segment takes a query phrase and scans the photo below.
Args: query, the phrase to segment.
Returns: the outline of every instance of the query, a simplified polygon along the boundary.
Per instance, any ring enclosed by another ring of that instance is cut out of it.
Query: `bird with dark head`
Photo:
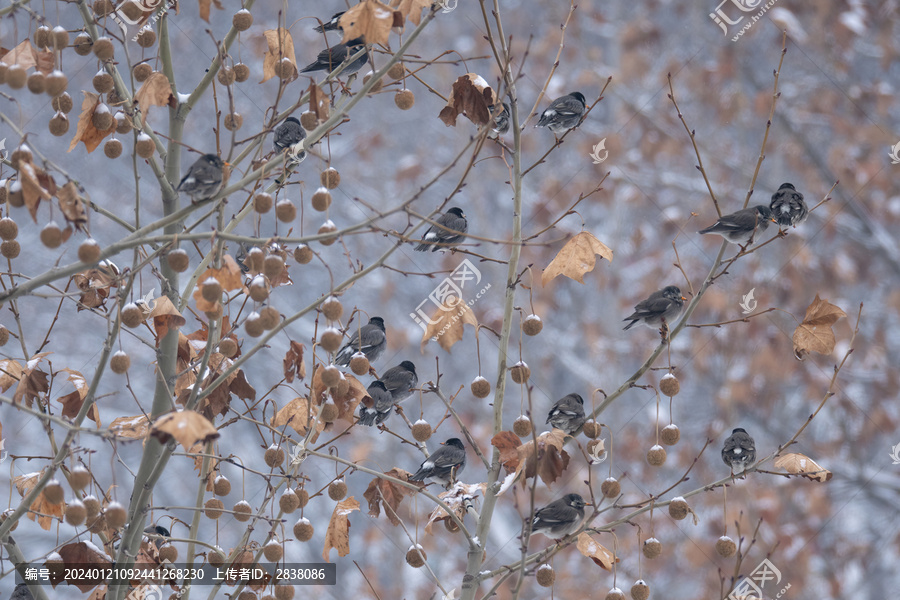
[[[546,127],[555,134],[560,134],[579,125],[586,111],[586,101],[584,95],[579,92],[572,92],[553,101],[543,112],[536,127]]]
[[[316,60],[300,70],[304,73],[322,70],[329,72],[333,71],[355,53],[365,46],[364,39],[360,37],[349,41],[346,44],[340,43],[325,49],[319,53]],[[369,58],[368,53],[364,54],[345,67],[341,72],[342,75],[349,75],[358,71],[368,62]]]
[[[752,241],[757,233],[761,233],[766,230],[770,222],[775,222],[771,209],[763,204],[739,210],[733,213],[721,216],[713,225],[699,231],[700,234],[714,233],[721,236],[729,242],[735,244],[744,245]]]
[[[634,312],[623,321],[630,321],[623,329],[628,330],[637,323],[642,323],[652,328],[662,327],[663,322],[667,324],[676,319],[681,313],[687,298],[683,296],[681,290],[676,286],[670,285],[652,294],[646,299],[635,305]]]
[[[372,407],[367,407],[362,401],[359,406],[359,425],[371,426],[383,423],[390,415],[391,410],[394,405],[394,400],[392,394],[386,388],[384,382],[377,380],[368,385],[367,394],[372,400]]]
[[[348,343],[340,349],[335,358],[335,364],[342,366],[348,366],[353,355],[361,351],[371,363],[378,359],[386,348],[386,332],[383,318],[377,316],[372,318],[356,332]]]
[[[578,393],[571,393],[558,400],[553,406],[549,412],[547,422],[554,428],[562,430],[567,434],[570,435],[577,431],[585,422],[585,414],[583,404],[583,399]]]
[[[409,481],[427,481],[439,484],[446,487],[458,476],[465,466],[466,460],[466,451],[462,441],[457,438],[449,438],[441,447],[422,462],[418,470],[409,477]]]
[[[510,105],[504,102],[500,111],[493,120],[492,127],[492,131],[496,134],[501,135],[505,134],[509,131],[511,114],[510,113]],[[492,115],[495,111],[497,106],[491,106],[490,109]]]
[[[194,203],[214,197],[222,187],[223,181],[223,170],[226,163],[223,159],[214,154],[205,154],[195,161],[178,185],[177,190],[190,196]]]
[[[459,207],[452,207],[435,222],[426,232],[421,243],[413,249],[417,251],[436,251],[440,249],[446,249],[459,244],[464,240],[467,229],[467,222],[464,212]]]
[[[793,184],[787,182],[782,184],[778,190],[772,195],[769,207],[777,224],[781,227],[795,227],[803,222],[807,219],[809,212],[808,208],[804,200],[804,195],[796,190]]]
[[[274,131],[274,139],[273,143],[275,151],[279,153],[289,149],[294,145],[306,138],[306,133],[299,120],[292,116],[289,116],[276,127]],[[301,150],[295,157],[289,157],[288,161],[292,164],[297,164],[306,158],[307,154],[305,150]]]
[[[328,31],[342,30],[339,23],[340,19],[346,11],[341,11],[336,13],[327,21],[315,27],[314,26],[314,31],[321,33]]]
[[[536,511],[532,521],[532,534],[539,533],[557,539],[562,539],[578,530],[584,517],[586,502],[579,494],[571,493],[559,499]]]
[[[742,428],[735,428],[732,433],[725,441],[721,454],[723,460],[731,469],[734,474],[739,474],[756,461],[756,454],[755,443],[752,437]]]
[[[415,366],[411,361],[405,360],[398,365],[391,368],[384,372],[379,381],[382,382],[387,391],[391,393],[394,403],[398,403],[404,400],[411,395],[418,384],[418,379]]]

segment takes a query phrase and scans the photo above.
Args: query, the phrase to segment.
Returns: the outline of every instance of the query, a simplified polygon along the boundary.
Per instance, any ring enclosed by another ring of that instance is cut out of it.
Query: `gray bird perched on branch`
[[[770,222],[775,222],[771,209],[763,204],[739,210],[733,213],[721,216],[715,224],[699,231],[700,234],[714,233],[721,236],[731,243],[743,245],[752,240],[756,234],[764,232],[767,228]]]
[[[346,44],[340,43],[325,49],[319,53],[316,60],[300,70],[304,73],[322,70],[332,72],[352,55],[365,45],[362,36],[349,41]],[[345,67],[341,74],[348,75],[357,72],[368,62],[369,58],[368,53],[364,53],[361,57],[357,59]]]
[[[511,114],[510,113],[510,105],[504,102],[501,110],[493,120],[492,131],[497,134],[501,135],[509,132]],[[493,114],[496,108],[495,106],[491,106],[489,110]]]
[[[733,473],[738,474],[742,473],[745,469],[756,461],[756,452],[754,440],[743,428],[735,428],[731,436],[726,439],[721,454],[724,463],[731,467]]]
[[[342,29],[339,24],[340,17],[347,11],[341,11],[336,13],[326,22],[314,27],[314,31],[321,33],[328,31],[340,30]]]
[[[387,391],[391,393],[394,403],[400,402],[406,399],[413,393],[412,390],[418,386],[418,378],[415,366],[411,361],[406,360],[384,372],[380,379]]]
[[[432,225],[426,232],[421,243],[413,249],[416,251],[435,251],[457,245],[464,240],[467,229],[467,222],[464,212],[459,207],[452,207],[436,221],[437,225]]]
[[[555,134],[560,134],[579,125],[586,111],[586,102],[583,94],[579,92],[572,92],[553,101],[543,112],[536,127],[546,127]]]
[[[179,183],[177,190],[190,196],[193,202],[197,202],[211,198],[216,195],[222,186],[223,180],[223,169],[225,165],[225,161],[215,154],[205,154],[196,160]]]
[[[367,389],[368,396],[372,398],[373,402],[372,407],[367,407],[364,403],[360,402],[359,413],[359,425],[371,426],[383,423],[390,415],[391,410],[394,405],[394,400],[391,392],[387,390],[384,383],[380,380],[376,380],[369,385]]]
[[[410,361],[403,361],[398,365],[387,370],[380,379],[373,382],[367,389],[367,393],[373,400],[373,405],[368,407],[360,403],[359,424],[370,426],[381,424],[388,418],[394,405],[409,397],[412,393],[412,389],[418,385],[418,379],[415,369],[415,365]]]
[[[538,533],[557,539],[561,539],[578,530],[584,517],[586,504],[581,495],[575,493],[571,493],[559,499],[536,511],[532,523],[532,534]]]
[[[668,286],[654,293],[636,305],[633,313],[623,321],[631,321],[622,329],[626,330],[640,322],[652,328],[660,327],[664,321],[668,323],[676,319],[682,312],[686,298],[677,286]]]
[[[299,120],[292,116],[289,116],[276,127],[274,131],[274,147],[276,152],[282,152],[306,138],[306,133]],[[305,150],[298,153],[296,157],[291,157],[288,159],[291,164],[297,164],[306,158],[307,154]]]
[[[558,400],[553,406],[549,412],[547,422],[554,428],[562,430],[567,434],[571,435],[581,427],[585,421],[585,414],[583,406],[584,400],[579,394],[571,393]]]
[[[375,316],[371,318],[367,324],[362,326],[352,337],[350,341],[336,354],[335,364],[342,366],[348,366],[353,355],[358,352],[362,352],[371,363],[378,359],[386,348],[386,332],[383,318]]]
[[[416,473],[409,477],[409,481],[423,481],[427,480],[434,483],[438,483],[446,487],[450,484],[452,478],[457,478],[465,466],[466,460],[466,451],[462,441],[457,438],[449,438],[442,446],[423,461]]]
[[[804,195],[796,190],[793,184],[787,182],[782,184],[778,190],[771,196],[770,206],[774,219],[780,227],[796,226],[802,223],[807,219],[809,212],[808,208],[804,200]]]

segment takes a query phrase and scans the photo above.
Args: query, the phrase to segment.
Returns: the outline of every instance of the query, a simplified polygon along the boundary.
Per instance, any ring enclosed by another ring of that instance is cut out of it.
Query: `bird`
[[[751,241],[756,234],[764,232],[767,228],[770,222],[775,222],[771,209],[763,204],[739,210],[733,213],[721,216],[715,224],[699,231],[700,234],[714,233],[720,235],[730,243],[743,245]]]
[[[386,348],[386,335],[384,321],[381,317],[371,317],[366,325],[363,325],[347,344],[340,349],[335,359],[335,364],[346,367],[355,353],[362,352],[371,363],[379,358]]]
[[[8,600],[34,600],[34,597],[31,592],[26,583],[20,583],[16,585],[16,586]],[[36,582],[33,582],[32,585],[40,585]]]
[[[432,453],[420,466],[416,473],[409,477],[409,481],[423,481],[427,480],[434,483],[438,483],[444,486],[448,486],[452,478],[456,478],[466,465],[466,452],[465,447],[460,439],[453,437],[443,443],[441,448]]]
[[[320,52],[314,62],[301,69],[302,73],[324,70],[330,72],[334,70],[351,56],[364,46],[363,38],[359,37],[349,41],[346,44],[342,43],[337,44]],[[345,67],[341,74],[348,75],[357,72],[368,62],[369,58],[368,53],[364,53],[363,55]]]
[[[326,22],[314,27],[314,31],[321,33],[328,31],[341,30],[341,26],[339,25],[339,21],[341,17],[347,11],[341,11],[336,13]]]
[[[550,424],[554,428],[562,430],[567,434],[572,434],[580,428],[585,422],[585,414],[583,406],[584,402],[582,397],[576,393],[571,393],[558,400],[553,406],[549,412],[546,422]]]
[[[585,514],[585,501],[579,494],[571,493],[559,499],[536,511],[532,523],[532,534],[540,533],[546,536],[561,539],[578,530]]]
[[[387,390],[384,383],[380,380],[375,380],[367,387],[367,394],[372,398],[373,402],[372,406],[368,407],[360,402],[359,419],[359,424],[372,427],[371,426],[383,423],[389,416],[394,404],[394,400],[391,392]]]
[[[732,433],[725,441],[721,454],[723,461],[731,467],[733,473],[737,474],[741,473],[750,465],[756,461],[756,452],[754,440],[743,428],[735,428]]]
[[[223,170],[225,163],[222,158],[214,154],[206,154],[197,159],[179,183],[177,190],[190,196],[193,202],[197,202],[211,198],[216,195],[223,183]]]
[[[586,110],[586,103],[584,95],[579,92],[572,92],[553,101],[541,115],[536,127],[546,127],[556,135],[578,126]]]
[[[467,229],[467,222],[464,212],[459,207],[453,207],[436,220],[437,225],[432,225],[426,232],[421,243],[413,249],[416,251],[435,251],[457,245],[464,240]]]
[[[623,321],[631,321],[622,329],[627,330],[639,322],[653,328],[661,326],[664,321],[667,323],[676,319],[682,312],[686,298],[677,286],[670,285],[652,294],[646,299],[635,305],[634,312]]]
[[[501,135],[506,133],[509,131],[510,123],[510,105],[504,102],[502,105],[502,109],[494,119],[492,127],[493,132]],[[491,114],[493,114],[495,110],[495,106],[491,106],[489,109]]]
[[[780,227],[796,226],[802,223],[807,219],[809,212],[808,208],[804,200],[804,195],[796,190],[793,184],[785,181],[780,187],[771,197],[770,206],[774,219]]]
[[[289,116],[276,127],[274,131],[274,147],[276,152],[282,152],[306,138],[306,133],[299,120],[292,116]],[[297,164],[306,158],[307,154],[304,149],[297,154],[296,158],[291,157],[289,161],[293,164]]]
[[[417,387],[418,383],[418,377],[415,369],[415,365],[411,361],[405,360],[398,365],[391,368],[384,372],[379,381],[383,384],[385,388],[392,396],[394,404],[400,402],[409,397],[412,393],[413,388]]]

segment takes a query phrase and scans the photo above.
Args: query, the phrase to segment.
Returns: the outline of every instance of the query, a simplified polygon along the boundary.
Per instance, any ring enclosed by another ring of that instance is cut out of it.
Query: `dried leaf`
[[[150,422],[146,415],[138,415],[136,416],[125,416],[116,418],[109,426],[108,431],[117,437],[129,439],[145,439],[149,431]]]
[[[520,439],[514,432],[508,431],[501,431],[492,438],[491,444],[499,449],[500,455],[499,459],[507,473],[515,472],[519,463],[518,449],[522,444]]]
[[[798,474],[813,481],[818,481],[823,483],[828,481],[833,477],[833,473],[817,464],[814,460],[800,453],[788,453],[777,458],[774,463],[775,468],[782,468],[792,474]]]
[[[84,542],[74,542],[62,546],[58,552],[62,558],[64,565],[76,572],[82,569],[89,569],[93,567],[100,569],[106,569],[112,566],[110,558],[98,550],[95,545]],[[98,585],[90,579],[81,578],[68,581],[69,585],[74,585],[84,593]],[[64,581],[62,578],[59,582]]]
[[[497,98],[494,92],[482,77],[474,73],[469,73],[460,77],[453,83],[447,106],[440,111],[439,118],[448,126],[455,126],[457,118],[461,113],[477,125],[485,125],[491,121],[491,112],[490,107],[497,103]]]
[[[29,161],[20,160],[19,165],[19,179],[22,185],[22,191],[25,204],[35,223],[37,223],[36,216],[40,200],[50,200],[52,196],[56,191],[56,185],[54,180],[41,169]]]
[[[427,8],[431,6],[433,0],[391,0],[390,5],[395,8],[409,21],[413,22],[415,25],[419,25],[421,21],[421,12],[423,8]]]
[[[542,277],[542,285],[546,286],[547,282],[561,274],[583,284],[583,275],[594,270],[596,262],[595,255],[599,255],[611,262],[613,258],[613,251],[589,232],[582,231],[567,242],[543,272]]]
[[[264,33],[268,48],[264,56],[263,71],[263,77],[261,83],[266,81],[275,76],[275,65],[285,57],[294,65],[296,72],[296,61],[292,37],[289,31],[285,27],[272,30],[266,30]]]
[[[45,531],[51,528],[54,516],[61,518],[65,509],[65,503],[54,504],[49,502],[42,491],[35,499],[29,508],[28,517],[38,523]],[[13,478],[12,481],[19,493],[23,498],[30,493],[43,475],[44,471],[36,473],[31,473],[19,476]]]
[[[306,375],[306,365],[303,356],[305,348],[303,344],[291,340],[289,348],[283,361],[284,375],[286,383],[292,383],[295,378],[302,381]]]
[[[343,31],[342,44],[362,36],[367,44],[381,44],[385,46],[389,46],[389,37],[394,20],[392,8],[376,0],[364,0],[346,11],[339,21],[339,25]]]
[[[315,113],[319,122],[325,121],[330,116],[330,99],[326,93],[312,81],[308,89],[309,95],[309,110]]]
[[[549,485],[556,481],[568,465],[570,457],[563,448],[566,436],[562,430],[554,429],[537,437],[537,447],[533,440],[523,444],[516,449],[518,462],[515,467],[515,472],[510,484],[520,479],[523,475],[527,479],[539,475],[545,484]]]
[[[467,484],[462,482],[456,482],[450,490],[442,493],[438,496],[446,505],[452,509],[454,514],[462,521],[468,506],[470,506],[478,496],[479,492],[483,494],[486,489],[486,483]],[[450,515],[441,506],[437,506],[433,510],[425,527],[426,533],[432,534],[432,527],[433,523],[451,519]]]
[[[22,365],[18,361],[11,359],[0,360],[0,391],[5,392],[12,386],[21,380],[23,369]]]
[[[385,513],[391,523],[396,527],[401,522],[396,513],[403,499],[407,496],[413,495],[415,491],[379,477],[375,477],[370,483],[363,497],[369,502],[369,515],[373,517],[379,517],[381,509],[381,502],[385,504]],[[411,473],[396,467],[383,474],[408,482]]]
[[[186,320],[177,310],[171,301],[167,296],[163,296],[154,300],[153,308],[150,315],[153,319],[157,338],[157,345],[167,334],[170,328],[179,328],[185,325]]]
[[[807,307],[805,316],[803,321],[795,330],[792,338],[795,356],[801,360],[812,351],[822,354],[832,354],[836,341],[832,327],[837,320],[846,316],[843,310],[825,300],[820,299],[817,293],[815,300]]]
[[[463,338],[463,325],[468,324],[477,327],[478,322],[468,304],[454,296],[447,296],[443,303],[432,315],[420,344],[420,348],[423,353],[428,340],[436,340],[441,347],[449,352],[452,346]]]
[[[96,109],[100,103],[100,95],[86,91],[82,91],[85,97],[82,104],[82,110],[80,114],[76,132],[67,151],[71,152],[76,146],[79,141],[83,142],[86,148],[89,153],[93,152],[99,145],[105,137],[115,131],[116,127],[115,119],[109,129],[105,131],[99,131],[93,124],[92,117]]]
[[[146,119],[152,106],[168,106],[173,97],[172,90],[169,80],[163,73],[157,72],[153,72],[143,83],[134,97],[135,102],[138,103]]]
[[[199,284],[201,284],[211,277],[219,282],[224,291],[230,291],[244,288],[242,271],[233,257],[226,254],[223,260],[224,265],[220,268],[209,268],[200,275],[197,279],[198,284],[193,293],[193,297],[197,304],[198,311],[207,312],[215,311],[220,301],[210,302],[203,298]]]
[[[608,571],[612,571],[614,564],[620,561],[613,553],[597,542],[586,532],[581,532],[577,538],[577,548],[583,555],[593,560],[595,564]]]
[[[45,75],[49,75],[56,67],[56,56],[54,51],[37,51],[35,56],[36,62],[35,66],[37,71],[38,71]]]
[[[86,227],[88,220],[83,201],[78,192],[76,183],[69,181],[58,190],[57,195],[60,210],[68,223],[72,224],[78,231],[87,231]]]
[[[332,548],[337,549],[339,557],[345,556],[350,553],[349,536],[349,530],[350,526],[349,517],[350,513],[361,509],[357,500],[352,496],[339,502],[335,507],[326,532],[323,552],[322,556],[325,561],[329,562],[329,555]]]
[[[310,419],[314,417],[313,409],[310,408],[309,400],[304,397],[297,397],[292,400],[275,414],[271,420],[271,426],[282,430],[286,424],[302,436],[306,435]],[[324,423],[317,420],[317,433],[312,436],[311,441],[314,442],[318,434],[324,430]]]
[[[13,397],[13,402],[18,403],[24,401],[27,407],[31,407],[35,399],[39,399],[40,394],[45,393],[49,390],[48,374],[37,368],[44,357],[48,356],[52,352],[44,352],[34,355],[29,359],[24,367],[20,376],[19,382]]]
[[[71,382],[76,390],[57,399],[63,406],[62,414],[66,417],[73,418],[79,413],[83,405],[83,401],[87,394],[89,386],[84,377],[80,372],[67,368],[59,370],[69,374],[67,381]],[[99,426],[99,413],[96,404],[92,404],[86,415]]]
[[[18,65],[27,70],[28,69],[36,66],[37,58],[37,52],[30,40],[27,38],[8,52],[0,57],[0,61],[4,62],[7,66]]]
[[[220,434],[208,419],[199,413],[191,410],[183,410],[181,411],[167,414],[160,417],[154,422],[150,429],[150,435],[154,436],[163,444],[167,443],[169,439],[174,438],[188,452],[196,443],[203,443],[218,438]]]

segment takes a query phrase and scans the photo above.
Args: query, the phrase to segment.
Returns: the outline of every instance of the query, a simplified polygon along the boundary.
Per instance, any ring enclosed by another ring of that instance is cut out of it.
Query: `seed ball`
[[[9,518],[9,513],[13,512],[13,509],[9,509],[3,512],[0,516],[0,523],[2,523]],[[18,526],[19,521],[17,520],[12,526],[9,530],[10,532],[14,531]]]
[[[484,399],[491,393],[491,385],[485,378],[478,376],[472,381],[470,388],[473,395],[477,398]]]
[[[527,382],[530,377],[531,371],[527,364],[522,361],[520,361],[509,369],[512,380],[518,384],[523,384]]]
[[[602,482],[601,487],[601,492],[605,498],[615,498],[619,496],[621,492],[621,486],[618,480],[612,477],[609,477]]]
[[[329,207],[332,201],[332,196],[326,187],[319,187],[314,193],[311,200],[312,207],[319,212],[325,212]]]
[[[275,75],[284,81],[291,80],[297,77],[298,73],[296,67],[290,59],[286,57],[275,63],[274,68]]]
[[[173,271],[181,273],[185,271],[189,266],[189,259],[186,251],[182,249],[176,249],[169,252],[167,256],[167,264]]]
[[[137,40],[138,45],[144,48],[148,48],[153,46],[156,42],[157,36],[154,30],[148,28],[146,29],[142,29],[138,35]]]
[[[68,114],[73,109],[73,101],[70,95],[64,92],[51,100],[51,105],[56,111]]]
[[[249,520],[252,512],[252,508],[248,502],[242,500],[233,505],[234,519],[240,522],[245,522]]]
[[[117,139],[113,138],[104,143],[104,152],[107,157],[111,159],[118,158],[122,153],[123,148],[122,143]]]
[[[266,331],[270,331],[276,328],[279,324],[281,320],[281,315],[276,308],[269,306],[263,307],[260,312],[260,317],[263,327]]]
[[[523,438],[530,436],[533,430],[533,425],[531,419],[525,415],[521,415],[514,420],[513,427],[513,431],[518,437]]]
[[[210,277],[200,284],[201,296],[208,302],[214,302],[221,299],[223,289],[219,281],[212,277]]]
[[[310,498],[308,492],[302,487],[298,487],[295,491],[300,502],[300,508],[304,508],[308,503]]]
[[[33,154],[28,146],[23,144],[13,151],[9,158],[11,165],[14,169],[20,169],[19,163],[22,162],[33,163]]]
[[[350,385],[348,378],[342,377],[338,384],[333,388],[332,393],[334,396],[341,397],[345,397],[349,392]]]
[[[319,345],[327,352],[334,352],[339,349],[343,338],[340,332],[334,328],[328,328],[320,335]]]
[[[361,353],[357,353],[352,357],[349,365],[352,372],[356,375],[361,376],[367,374],[369,371],[369,362],[365,355]]]
[[[18,234],[18,227],[15,221],[9,217],[0,218],[0,237],[4,240],[11,240],[16,238]]]
[[[105,512],[105,516],[108,526],[114,529],[118,529],[126,524],[127,520],[127,512],[124,506],[118,502],[113,501],[107,505]]]
[[[293,254],[295,261],[301,264],[307,264],[312,261],[313,256],[313,252],[306,244],[302,244],[295,249]]]
[[[271,280],[279,276],[283,271],[285,266],[284,261],[279,255],[269,255],[265,257],[263,264],[263,274]]]
[[[153,72],[152,68],[149,64],[145,63],[141,63],[136,65],[133,69],[132,74],[134,78],[137,82],[143,82],[150,77]]]
[[[255,211],[260,214],[264,214],[271,210],[273,203],[273,198],[269,193],[262,192],[255,195],[253,201],[253,206]]]
[[[114,11],[114,7],[111,0],[94,0],[92,7],[95,13],[98,17],[102,17],[108,15]]]
[[[156,149],[153,140],[145,133],[142,132],[138,134],[135,146],[136,153],[142,158],[146,159],[152,156]]]
[[[226,477],[222,476],[217,476],[214,482],[213,489],[215,495],[220,496],[227,496],[230,492],[232,488],[230,481]]]
[[[329,402],[323,405],[321,413],[321,418],[323,422],[328,423],[333,423],[337,419],[338,415],[338,408],[333,402]]]
[[[276,218],[280,221],[286,223],[292,222],[296,218],[297,210],[295,205],[289,200],[283,199],[276,204],[275,210]]]
[[[321,375],[322,383],[325,384],[328,388],[334,387],[338,384],[341,378],[341,372],[335,365],[330,365],[322,369]]]
[[[227,558],[223,551],[219,548],[210,551],[207,555],[207,559],[210,565],[215,567],[219,567],[223,565],[226,558]]]
[[[243,121],[242,114],[236,113],[230,113],[226,115],[223,121],[223,124],[226,129],[230,131],[235,131],[241,128]]]
[[[536,570],[536,579],[538,584],[543,587],[551,587],[555,580],[555,570],[548,564],[543,564]]]
[[[45,77],[46,91],[52,98],[60,95],[67,89],[68,81],[68,77],[61,71],[55,70]]]
[[[65,512],[65,521],[69,524],[75,526],[81,526],[86,521],[86,511],[84,505],[81,501],[76,499],[69,502],[66,507]]]
[[[107,531],[110,527],[105,516],[101,514],[101,515],[94,519],[87,518],[87,523],[88,531],[95,534],[107,533]]]
[[[337,229],[333,222],[329,220],[320,227],[317,233],[320,235],[330,234],[336,232]],[[334,244],[337,239],[336,235],[330,237],[326,237],[319,240],[323,245],[328,246]]]
[[[306,111],[301,114],[300,119],[301,126],[308,131],[312,131],[317,127],[318,123],[318,118],[315,112],[311,111]]]
[[[209,498],[204,505],[204,513],[207,518],[215,520],[222,516],[224,509],[224,503],[217,498]]]
[[[293,600],[295,594],[293,586],[289,585],[276,585],[274,589],[274,594],[275,600]]]
[[[251,274],[258,274],[262,272],[264,266],[265,254],[261,248],[253,247],[248,251],[244,261],[245,266],[248,266]]]
[[[340,175],[337,169],[330,167],[322,172],[320,175],[320,181],[322,186],[328,189],[334,189],[338,187],[340,183]]]
[[[314,531],[313,527],[308,519],[304,518],[300,518],[293,528],[293,534],[298,541],[304,542],[308,541],[312,538]]]
[[[251,282],[249,289],[249,294],[252,299],[257,302],[264,302],[269,296],[269,289],[266,278],[261,275],[257,275]]]
[[[21,248],[19,242],[15,240],[7,240],[0,243],[0,254],[7,259],[14,259],[19,256]]]
[[[347,491],[347,486],[345,482],[341,479],[331,482],[328,488],[328,493],[330,498],[335,501],[339,501],[346,497]]]
[[[682,520],[689,514],[689,505],[684,499],[679,497],[671,501],[668,507],[670,517],[676,520]]]
[[[120,350],[113,354],[110,360],[110,367],[113,372],[117,374],[123,374],[130,368],[130,358],[126,352]]]
[[[630,592],[633,600],[647,600],[649,597],[649,586],[642,580],[638,580],[631,588]]]
[[[25,86],[28,76],[26,70],[21,66],[16,64],[8,67],[6,71],[6,83],[13,89],[20,89]]]
[[[529,314],[522,323],[522,329],[525,334],[529,336],[533,336],[537,335],[541,332],[543,327],[541,318],[534,314]]]
[[[92,48],[93,52],[98,59],[102,61],[106,61],[111,60],[114,56],[114,47],[112,41],[106,37],[101,37],[94,41]]]
[[[394,80],[398,80],[404,77],[405,69],[402,63],[398,62],[391,66],[387,73],[388,77]]]
[[[159,557],[161,563],[166,562],[173,563],[177,560],[178,556],[178,551],[176,547],[170,544],[166,544],[159,548]]]
[[[613,588],[605,595],[605,600],[626,600],[626,597],[623,591],[617,588]]]
[[[77,54],[81,56],[85,56],[91,53],[93,43],[91,38],[87,33],[83,33],[76,36],[73,42],[73,46]]]
[[[107,93],[114,88],[114,81],[112,75],[104,71],[100,71],[92,78],[92,84],[97,92],[103,94]]]
[[[45,499],[52,504],[59,504],[63,502],[64,498],[64,491],[62,486],[59,481],[54,479],[48,482],[43,491]]]
[[[78,250],[78,257],[81,262],[88,263],[94,262],[99,258],[100,252],[100,246],[94,239],[87,239],[80,244]]]
[[[280,561],[284,554],[284,550],[282,544],[276,540],[271,540],[263,547],[263,553],[267,560],[274,562]]]
[[[34,94],[43,94],[46,89],[46,80],[44,75],[40,72],[36,71],[27,77],[27,86],[29,91]]]
[[[412,108],[415,101],[413,92],[407,89],[398,91],[395,96],[394,99],[396,106],[402,110],[408,110]]]
[[[729,536],[723,536],[717,539],[715,546],[716,550],[719,555],[725,558],[729,558],[735,554],[737,547],[735,542]]]
[[[661,553],[661,542],[655,538],[649,538],[644,541],[642,551],[645,557],[649,559],[657,558]]]
[[[371,94],[379,92],[383,87],[383,79],[380,79],[376,82],[375,82],[369,92]],[[364,76],[363,81],[364,85],[368,83],[373,76],[373,72],[370,72]]]
[[[239,63],[235,64],[233,68],[236,82],[244,82],[249,79],[250,71],[249,67],[245,64]]]
[[[42,243],[47,247],[51,249],[58,248],[62,243],[62,232],[58,225],[53,220],[41,230],[40,237]]]
[[[100,513],[101,509],[101,505],[99,501],[96,497],[92,495],[87,495],[83,500],[87,514],[87,517],[90,519],[96,518]]]
[[[52,43],[51,39],[52,37],[50,28],[46,26],[39,26],[35,31],[33,38],[35,46],[36,46],[40,49],[51,47]]]
[[[342,316],[343,310],[342,304],[336,296],[330,296],[321,304],[321,309],[326,318],[332,321],[336,321]]]
[[[680,389],[679,381],[673,374],[669,373],[660,380],[659,388],[662,393],[669,397],[673,397],[679,393]]]
[[[228,337],[220,340],[218,347],[218,351],[224,356],[228,358],[233,358],[237,353],[238,349],[238,345],[236,341],[232,338]]]
[[[92,123],[96,129],[102,132],[106,132],[114,126],[114,119],[107,105],[102,103],[97,106],[92,115]]]
[[[595,439],[599,438],[602,432],[602,428],[600,424],[597,423],[593,420],[589,420],[585,422],[582,430],[586,437],[591,439]]]
[[[8,329],[4,326],[0,324],[0,346],[4,346],[8,342],[9,338],[9,333]]]
[[[299,506],[299,499],[296,494],[292,489],[288,488],[279,498],[279,506],[282,512],[290,514],[295,511]]]
[[[665,448],[659,445],[655,445],[648,451],[647,458],[647,462],[653,466],[660,466],[665,463],[667,454]]]
[[[18,208],[24,206],[24,198],[20,181],[15,181],[10,184],[6,192],[7,201],[11,207]]]
[[[237,30],[243,32],[250,28],[253,22],[252,14],[247,9],[243,9],[234,14],[232,21],[233,27]]]
[[[431,438],[432,432],[432,426],[426,421],[421,419],[414,423],[411,431],[414,439],[419,442],[424,442]]]
[[[63,27],[58,25],[52,29],[53,39],[53,45],[55,50],[62,50],[68,46],[70,37],[68,31]]]
[[[244,324],[245,332],[248,336],[255,338],[261,336],[264,330],[259,313],[254,312],[249,315]]]
[[[126,134],[131,132],[133,128],[130,121],[122,111],[117,111],[114,117],[116,124],[116,132],[120,134]],[[142,137],[149,139],[150,138],[141,132],[138,135],[138,141],[142,141]],[[146,158],[150,155],[146,156],[142,156],[142,158]],[[136,144],[136,150],[138,147],[136,142]]]
[[[229,67],[223,67],[219,69],[217,74],[217,78],[220,84],[227,86],[233,84],[235,80],[235,75],[233,69]]]
[[[675,445],[680,439],[680,432],[678,426],[671,424],[663,428],[660,433],[660,439],[663,444],[670,446]]]
[[[415,544],[408,549],[405,558],[407,564],[414,568],[420,568],[424,566],[427,555],[425,551],[421,545]]]
[[[48,128],[52,135],[59,137],[65,135],[69,128],[69,121],[65,114],[58,112],[49,120]]]

